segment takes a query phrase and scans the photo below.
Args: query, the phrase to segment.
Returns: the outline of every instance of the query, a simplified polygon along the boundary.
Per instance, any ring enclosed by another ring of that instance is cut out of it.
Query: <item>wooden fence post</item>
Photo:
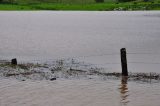
[[[127,49],[123,48],[120,50],[121,54],[121,60],[122,72],[122,76],[128,76],[127,62],[126,51],[126,50]]]
[[[17,59],[15,58],[11,60],[11,64],[13,65],[17,65]]]

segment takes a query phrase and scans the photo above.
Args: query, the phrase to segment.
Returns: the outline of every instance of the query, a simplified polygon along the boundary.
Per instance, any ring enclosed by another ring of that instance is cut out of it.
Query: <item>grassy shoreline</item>
[[[78,11],[76,10],[81,11],[128,11],[145,10],[160,10],[160,2],[131,2],[119,3],[111,2],[109,3],[98,3],[82,4],[68,4],[52,3],[43,3],[27,4],[0,4],[0,10],[10,10],[8,11],[13,10],[58,10],[56,11],[60,10],[64,10],[68,11],[66,10]]]

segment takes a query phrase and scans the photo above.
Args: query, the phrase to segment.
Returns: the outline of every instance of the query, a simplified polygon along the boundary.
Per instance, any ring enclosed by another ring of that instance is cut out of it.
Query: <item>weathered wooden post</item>
[[[126,50],[127,49],[123,48],[120,50],[121,54],[121,60],[122,72],[122,76],[128,76],[127,62],[126,51]]]
[[[11,64],[13,65],[17,65],[17,59],[15,58],[11,60]]]

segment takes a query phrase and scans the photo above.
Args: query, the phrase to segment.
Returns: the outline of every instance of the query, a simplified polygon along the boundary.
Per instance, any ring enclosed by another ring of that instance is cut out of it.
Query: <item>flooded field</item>
[[[159,100],[160,96],[160,83],[155,84],[151,83],[141,82],[135,82],[129,81],[128,84],[122,84],[120,80],[107,80],[103,81],[97,80],[61,80],[63,79],[52,82],[50,81],[21,81],[5,79],[1,79],[0,82],[0,105],[3,106],[54,106],[64,106],[62,105],[69,106],[104,106],[108,105],[115,106],[159,106],[160,102]]]
[[[0,64],[0,106],[53,106],[51,105],[58,106],[104,106],[108,105],[115,106],[159,106],[160,100],[159,102],[160,94],[160,74],[150,73],[129,73],[128,77],[121,76],[121,73],[105,73],[105,70],[90,66],[83,66],[84,63],[79,63],[75,70],[76,64],[70,64],[64,62],[63,67],[61,64],[61,68],[58,64],[27,64],[20,64],[16,66],[13,66],[9,64]]]
[[[133,12],[125,11],[117,12],[111,11],[105,11],[101,12],[97,11],[92,12],[88,11],[66,11],[34,11],[36,12],[28,11],[1,11],[0,14],[0,59],[7,59],[16,58],[20,61],[43,61],[60,59],[69,58],[74,58],[80,61],[91,63],[97,65],[101,67],[105,67],[107,71],[117,72],[121,71],[120,60],[119,50],[124,47],[128,50],[127,51],[129,70],[132,72],[159,72],[160,66],[160,29],[160,11],[131,11]]]
[[[0,106],[159,106],[160,102],[159,100],[160,96],[160,45],[160,11],[120,11],[113,12],[109,11],[105,12],[93,11],[95,12],[83,11],[33,11],[0,11]],[[128,61],[129,77],[121,80],[120,49],[124,47],[127,49],[127,57]],[[11,60],[13,58],[18,58],[18,65],[16,66],[11,65],[7,60]]]

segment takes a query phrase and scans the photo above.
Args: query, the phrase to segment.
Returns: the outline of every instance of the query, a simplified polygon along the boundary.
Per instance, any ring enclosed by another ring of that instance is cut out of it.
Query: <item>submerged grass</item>
[[[106,72],[103,70],[99,68],[91,68],[87,70],[79,69],[75,69],[70,67],[64,66],[62,65],[60,69],[58,64],[48,65],[50,64],[38,64],[28,63],[24,64],[12,65],[7,62],[5,63],[1,63],[0,66],[0,76],[16,78],[25,79],[36,79],[40,80],[44,79],[49,80],[52,78],[66,78],[64,79],[73,78],[84,78],[93,79],[95,75],[96,76],[97,76],[101,79],[110,79],[112,78],[121,79],[122,77],[121,73],[115,72]],[[148,81],[153,80],[160,81],[160,74],[156,73],[129,73],[128,80],[135,81]]]

